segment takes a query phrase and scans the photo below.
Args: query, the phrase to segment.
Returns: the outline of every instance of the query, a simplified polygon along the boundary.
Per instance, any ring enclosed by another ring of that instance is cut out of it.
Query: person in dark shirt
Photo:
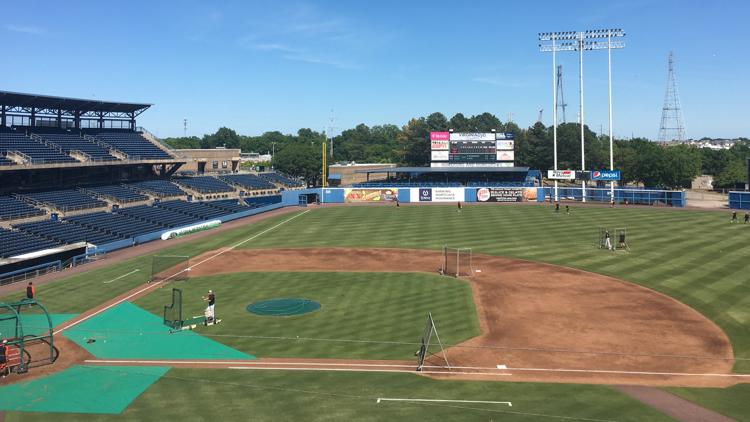
[[[732,212],[732,216],[730,222],[731,223],[737,223],[738,221],[737,216],[737,212],[735,211]]]
[[[560,206],[559,202],[556,202],[555,205],[555,212],[558,213],[559,211]]]
[[[9,373],[9,368],[7,368],[7,340],[4,338],[0,344],[0,377],[6,377]]]
[[[748,224],[750,221],[750,212],[746,212],[744,216],[744,224]]]
[[[26,298],[29,299],[35,299],[35,287],[34,287],[32,282],[29,282],[26,289]]]
[[[207,302],[208,305],[205,311],[206,321],[208,323],[212,323],[215,319],[215,295],[213,291],[209,289],[208,295],[203,297],[203,300]]]

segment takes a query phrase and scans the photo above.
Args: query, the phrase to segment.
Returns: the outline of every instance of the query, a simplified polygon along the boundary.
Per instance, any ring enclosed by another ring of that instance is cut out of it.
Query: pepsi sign
[[[595,170],[591,172],[591,180],[602,181],[619,181],[621,178],[621,174],[620,170]]]

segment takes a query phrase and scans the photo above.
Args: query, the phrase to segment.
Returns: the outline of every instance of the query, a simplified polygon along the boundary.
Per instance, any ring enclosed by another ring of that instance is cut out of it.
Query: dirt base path
[[[511,373],[513,381],[563,382],[687,386],[724,386],[749,380],[740,375],[731,375],[733,355],[729,340],[719,327],[691,308],[667,296],[646,288],[605,276],[558,266],[485,255],[474,255],[474,276],[469,279],[477,308],[482,335],[448,349],[447,357],[452,368],[464,370],[463,378],[479,379]],[[422,272],[435,273],[441,260],[440,252],[419,250],[339,248],[307,248],[299,249],[229,250],[191,270],[191,277],[234,272],[270,271]],[[429,362],[437,368],[446,364],[434,355]],[[198,262],[217,253],[213,250],[194,260]]]
[[[633,398],[658,410],[680,421],[687,422],[733,422],[734,420],[711,410],[704,408],[670,393],[656,388],[637,386],[613,386],[618,390]]]

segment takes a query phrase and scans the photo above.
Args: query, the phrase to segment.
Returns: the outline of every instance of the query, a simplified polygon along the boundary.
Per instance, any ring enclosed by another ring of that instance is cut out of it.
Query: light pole
[[[553,68],[556,63],[555,52],[560,51],[579,51],[579,120],[581,135],[581,170],[585,172],[585,148],[583,78],[583,51],[590,50],[608,49],[608,78],[609,100],[609,124],[610,146],[610,169],[614,171],[613,152],[612,92],[611,75],[611,50],[624,48],[624,41],[612,41],[612,38],[621,38],[625,36],[625,32],[621,29],[602,29],[579,32],[572,31],[564,32],[553,32],[539,33],[539,47],[541,52],[553,52]],[[556,90],[552,90],[555,109],[553,113],[553,134],[555,167],[557,171],[557,142],[556,129],[557,125],[556,112]],[[582,183],[582,201],[586,202],[586,184],[585,179]],[[610,190],[611,199],[614,199],[614,182],[611,182]],[[597,39],[608,38],[606,43],[597,41]],[[556,73],[553,73],[553,86],[555,86]],[[551,41],[550,45],[540,43],[544,41]],[[564,42],[558,44],[555,40],[563,40]],[[557,181],[555,197],[557,201]]]

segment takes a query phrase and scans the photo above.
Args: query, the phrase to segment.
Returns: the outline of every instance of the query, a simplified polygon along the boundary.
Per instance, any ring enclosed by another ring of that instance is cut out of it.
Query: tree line
[[[453,130],[457,132],[512,132],[515,137],[515,165],[543,170],[553,169],[553,128],[538,122],[528,128],[521,128],[513,122],[503,122],[496,116],[487,112],[467,117],[459,112],[449,119],[444,114],[437,112],[424,117],[411,118],[403,127],[391,124],[368,126],[362,123],[333,137],[334,155],[328,162],[393,163],[409,166],[428,166],[430,159],[429,132]],[[733,188],[745,183],[747,172],[745,159],[750,156],[750,139],[743,138],[730,149],[716,150],[685,145],[667,146],[643,138],[617,139],[612,143],[615,168],[622,170],[623,182],[674,189],[689,187],[695,177],[702,174],[714,175],[714,187]],[[257,136],[245,136],[223,126],[212,134],[207,134],[202,137],[180,137],[163,139],[172,148],[238,148],[245,152],[274,153],[272,164],[278,170],[305,179],[308,183],[319,184],[321,176],[322,143],[326,141],[326,134],[306,128],[299,129],[296,134],[284,134],[278,131],[267,132]],[[576,123],[562,123],[557,128],[558,150],[558,169],[581,170],[580,124]],[[609,168],[609,137],[597,135],[584,125],[584,137],[586,170]]]

